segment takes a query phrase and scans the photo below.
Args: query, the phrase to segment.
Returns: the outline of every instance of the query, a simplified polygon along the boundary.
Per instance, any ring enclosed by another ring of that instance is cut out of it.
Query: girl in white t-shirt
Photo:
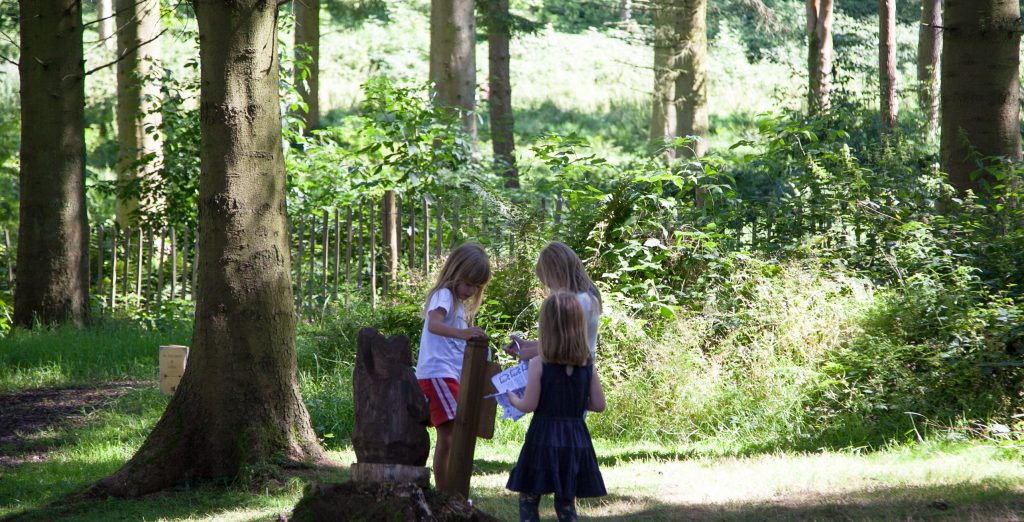
[[[446,260],[434,286],[428,293],[416,372],[418,382],[428,400],[431,422],[438,432],[433,461],[435,486],[443,489],[447,478],[447,464],[453,436],[453,425],[466,341],[472,338],[486,335],[482,328],[471,326],[475,312],[479,309],[484,289],[491,276],[488,256],[478,243],[466,243],[453,250]]]
[[[535,269],[538,279],[550,292],[565,291],[575,294],[583,310],[586,324],[587,343],[591,356],[592,362],[596,360],[596,349],[599,319],[602,310],[600,292],[587,274],[579,257],[570,247],[558,241],[551,241],[540,253]],[[538,342],[534,340],[526,340],[514,335],[513,341],[504,347],[505,352],[524,360],[533,359],[538,353]]]

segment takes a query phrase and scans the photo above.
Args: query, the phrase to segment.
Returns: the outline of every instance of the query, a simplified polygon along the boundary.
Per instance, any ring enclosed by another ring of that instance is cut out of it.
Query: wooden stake
[[[296,290],[295,295],[298,307],[301,313],[303,302],[303,288],[302,271],[304,248],[304,225],[305,221],[303,218],[299,218],[298,232],[296,236],[298,243],[298,254],[295,264],[297,272],[296,281]]]
[[[482,336],[471,339],[466,343],[455,422],[453,429],[453,439],[448,462],[448,477],[443,489],[450,493],[458,493],[468,498],[476,442],[487,379],[488,338]]]
[[[117,246],[118,248],[117,237],[118,227],[115,223],[111,230],[111,239],[112,243],[111,256],[112,267],[111,268],[111,283],[110,306],[112,312],[116,306],[117,292]]]
[[[345,306],[348,307],[350,303],[351,283],[351,265],[353,245],[352,212],[352,208],[350,204],[347,207],[346,219],[347,239],[346,249],[345,270],[346,287],[345,290]]]
[[[334,209],[334,249],[333,272],[333,283],[332,298],[337,302],[338,294],[340,263],[340,252],[341,248],[340,235],[340,210],[337,208]]]
[[[369,206],[369,219],[368,217],[369,229],[368,235],[369,241],[369,253],[370,275],[371,309],[376,309],[377,293],[376,268],[375,245],[375,228],[374,205],[371,199]]]
[[[322,242],[322,268],[321,295],[326,296],[327,294],[328,281],[329,277],[328,274],[329,252],[329,214],[327,210],[323,210]]]
[[[172,300],[176,298],[177,294],[176,290],[177,288],[177,252],[176,229],[173,225],[170,229],[170,236],[171,248],[170,252],[171,272],[171,276],[170,281],[171,285],[170,292],[170,299]]]

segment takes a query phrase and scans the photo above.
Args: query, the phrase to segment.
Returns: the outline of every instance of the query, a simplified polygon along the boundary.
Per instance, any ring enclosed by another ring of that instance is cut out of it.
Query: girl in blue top
[[[506,488],[520,493],[520,521],[537,521],[540,497],[549,493],[554,493],[555,509],[559,521],[576,521],[575,497],[593,497],[607,495],[584,416],[586,410],[599,412],[605,409],[605,399],[600,380],[591,359],[583,310],[576,293],[556,291],[542,303],[539,321],[539,356],[530,360],[526,387],[521,397],[509,391],[507,396],[512,405],[523,412],[534,412],[518,461],[509,478]]]
[[[447,476],[447,463],[453,437],[453,426],[466,341],[486,334],[480,327],[471,326],[473,317],[480,305],[484,289],[491,276],[488,256],[477,243],[465,243],[451,252],[445,262],[434,286],[428,293],[416,371],[417,380],[428,400],[431,422],[437,431],[433,462],[435,485],[443,489]]]

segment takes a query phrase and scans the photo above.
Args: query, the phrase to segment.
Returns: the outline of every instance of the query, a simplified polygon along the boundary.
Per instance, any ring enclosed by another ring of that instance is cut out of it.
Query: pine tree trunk
[[[833,49],[832,38],[833,0],[806,0],[808,51],[809,92],[808,90],[809,113],[814,114],[828,109],[830,105],[830,77],[832,69],[832,53]]]
[[[678,4],[676,11],[675,37],[680,44],[674,67],[678,72],[675,82],[675,90],[676,136],[694,136],[698,140],[679,149],[677,155],[688,157],[702,157],[706,152],[709,133],[709,120],[707,102],[706,68],[707,54],[707,33],[706,28],[707,0],[675,0]]]
[[[676,121],[675,96],[675,85],[677,72],[673,67],[673,58],[677,53],[674,21],[676,9],[675,0],[655,0],[653,5],[654,11],[654,82],[650,131],[650,142],[653,152],[663,148],[663,157],[667,160],[674,158],[675,152],[673,148],[665,146],[675,138]]]
[[[979,180],[994,181],[983,173],[978,180],[971,180],[971,173],[977,169],[976,161],[995,156],[1021,160],[1019,90],[1019,74],[1020,8],[1017,0],[945,0],[941,77],[941,160],[951,184],[962,192],[980,187]]]
[[[160,162],[161,145],[159,135],[153,131],[161,125],[162,117],[155,109],[156,101],[160,95],[159,73],[159,43],[156,39],[160,32],[159,2],[131,0],[116,0],[116,18],[119,29],[116,36],[118,57],[123,57],[117,64],[117,116],[119,151],[118,156],[118,179],[121,184],[137,179],[156,176],[156,170]],[[137,221],[135,214],[140,208],[140,197],[118,198],[116,214],[118,223],[124,228],[133,226]],[[159,207],[162,202],[149,200],[143,195],[143,205],[147,207]],[[143,165],[138,161],[149,153],[158,156]]]
[[[508,0],[485,0],[488,20],[489,68],[489,93],[490,125],[494,158],[498,169],[505,180],[505,188],[519,188],[519,181],[515,158],[514,119],[511,102],[510,67],[510,44],[509,9]]]
[[[97,30],[99,39],[102,41],[104,46],[112,50],[115,48],[114,30],[113,5],[114,0],[96,0],[97,20]]]
[[[88,315],[88,255],[89,239],[85,195],[84,88],[83,30],[81,2],[76,0],[20,1],[20,58],[21,126],[19,226],[14,319],[15,324],[31,327],[34,320],[47,324],[60,322],[83,323]]]
[[[466,131],[472,136],[476,137],[475,100],[476,77],[475,50],[475,24],[473,0],[431,0],[429,80],[435,85],[438,104],[460,110]]]
[[[942,22],[941,11],[941,0],[922,0],[921,25],[919,29],[919,35],[917,63],[918,96],[922,112],[926,115],[928,131],[934,133],[938,127],[939,107],[939,62],[941,43],[941,26]]]
[[[320,0],[294,0],[293,5],[295,17],[295,26],[294,39],[296,68],[294,72],[294,81],[298,91],[308,108],[308,112],[301,114],[301,118],[306,122],[306,131],[319,128],[319,105],[318,101],[319,91],[318,83],[319,71],[319,42],[320,38],[319,21]],[[299,65],[301,62],[306,68],[305,78]]]
[[[199,197],[199,268],[194,333],[187,371],[159,422],[133,458],[121,469],[92,488],[95,495],[138,496],[186,481],[235,477],[246,468],[304,463],[324,458],[298,389],[295,346],[295,311],[292,303],[278,89],[279,74],[276,31],[277,3],[258,0],[194,0],[200,38],[201,76],[200,110],[202,146]]]
[[[883,131],[891,132],[895,126],[898,108],[897,103],[896,80],[896,70],[895,15],[895,0],[879,0],[879,74],[880,96],[880,114]]]

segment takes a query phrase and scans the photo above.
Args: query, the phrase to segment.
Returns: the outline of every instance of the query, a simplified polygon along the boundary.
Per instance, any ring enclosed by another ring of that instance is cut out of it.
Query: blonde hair
[[[480,306],[483,292],[491,277],[489,258],[481,246],[477,243],[469,242],[461,245],[450,253],[438,275],[435,285],[428,291],[424,309],[428,305],[431,297],[438,291],[442,289],[447,289],[452,293],[453,303],[453,308],[457,308],[461,301],[455,287],[460,283],[466,283],[478,286],[477,292],[463,304],[465,317],[468,324],[472,324],[473,318]]]
[[[539,320],[539,354],[544,362],[577,366],[584,366],[590,364],[590,353],[587,341],[587,332],[583,309],[576,295],[566,291],[555,291],[542,303]]]
[[[538,278],[545,286],[552,290],[563,290],[575,293],[588,293],[596,303],[596,309],[600,314],[601,308],[601,298],[600,293],[593,281],[587,274],[579,257],[570,247],[558,241],[550,241],[540,253],[537,262],[535,271]]]

